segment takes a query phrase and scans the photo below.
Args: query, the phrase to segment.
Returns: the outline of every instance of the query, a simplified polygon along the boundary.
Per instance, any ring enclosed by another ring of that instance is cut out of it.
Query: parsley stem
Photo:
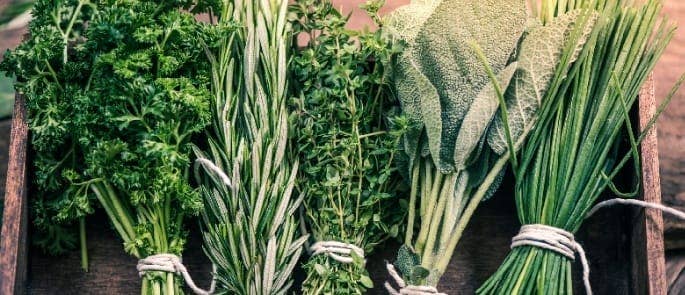
[[[88,272],[89,268],[89,263],[87,246],[86,233],[86,229],[85,216],[84,218],[83,216],[79,218],[79,234],[80,238],[81,256],[81,263],[82,269],[86,272]]]

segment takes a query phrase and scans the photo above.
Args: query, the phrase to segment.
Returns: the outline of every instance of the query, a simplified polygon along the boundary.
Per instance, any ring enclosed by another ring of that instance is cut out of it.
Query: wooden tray
[[[135,268],[136,260],[124,253],[121,241],[115,236],[102,212],[88,219],[88,247],[91,261],[89,274],[80,269],[79,253],[74,252],[60,257],[51,257],[30,246],[28,234],[29,222],[27,211],[30,195],[28,187],[31,183],[31,174],[27,172],[27,134],[26,114],[23,98],[18,96],[14,112],[10,156],[0,248],[0,294],[137,294],[140,289],[140,282]],[[666,294],[663,240],[663,222],[661,213],[654,210],[647,211],[631,208],[619,207],[603,210],[584,224],[576,239],[585,247],[591,266],[591,276],[595,294]],[[509,251],[510,239],[517,233],[519,226],[509,183],[505,183],[502,190],[491,200],[481,205],[466,231],[440,287],[441,291],[450,294],[470,294],[495,271]],[[641,146],[643,183],[642,199],[657,203],[661,202],[656,132],[652,131]],[[200,285],[207,286],[210,278],[208,262],[202,253],[199,233],[193,222],[189,222],[191,230],[191,237],[185,253],[184,262]],[[377,287],[370,294],[385,294],[380,287],[386,276],[384,260],[393,260],[398,244],[390,244],[377,250],[369,260],[368,266]],[[651,79],[639,96],[639,124],[643,127],[655,111],[654,87]],[[574,266],[576,280],[580,278],[580,264]],[[630,183],[633,178],[629,176],[620,181]],[[578,280],[576,288],[580,294],[581,285]]]

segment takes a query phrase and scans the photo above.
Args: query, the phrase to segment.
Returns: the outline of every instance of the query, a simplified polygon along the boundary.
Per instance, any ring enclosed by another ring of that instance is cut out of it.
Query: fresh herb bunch
[[[446,269],[463,231],[479,203],[492,195],[497,188],[508,161],[517,162],[510,152],[517,150],[537,121],[538,110],[544,103],[546,93],[554,91],[557,82],[565,75],[577,49],[584,41],[578,31],[586,25],[590,18],[577,13],[566,15],[557,22],[546,24],[527,23],[525,1],[495,0],[479,1],[461,0],[417,1],[390,14],[386,22],[398,42],[402,42],[406,48],[393,62],[394,84],[410,127],[404,138],[404,156],[409,164],[405,169],[411,182],[411,187],[405,243],[400,249],[395,264],[407,284],[435,287]]]
[[[38,243],[52,252],[59,252],[75,243],[68,229],[73,222],[80,221],[82,251],[86,267],[84,218],[99,204],[105,211],[123,242],[126,252],[138,258],[161,253],[181,254],[185,243],[186,232],[183,228],[183,220],[188,216],[197,214],[202,207],[200,194],[189,185],[187,178],[191,150],[190,138],[209,124],[209,106],[205,63],[198,63],[204,52],[199,43],[198,24],[193,15],[181,11],[191,6],[191,1],[40,0],[35,3],[29,38],[14,51],[7,54],[1,69],[18,77],[17,90],[26,96],[32,147],[35,151],[35,180],[39,193],[33,200],[34,223],[41,232],[37,237]],[[171,273],[149,273],[144,276],[141,292],[145,294],[180,293],[179,280]]]
[[[292,5],[295,34],[308,38],[307,46],[298,50],[299,44],[294,44],[294,57],[290,72],[295,97],[289,102],[292,111],[290,124],[294,157],[299,157],[301,166],[297,187],[304,196],[303,216],[314,242],[334,241],[355,245],[368,254],[379,244],[392,236],[397,236],[406,208],[401,208],[397,192],[401,183],[394,160],[397,154],[402,128],[393,125],[401,122],[402,118],[393,118],[400,113],[396,100],[391,92],[386,66],[397,50],[380,30],[373,32],[367,29],[359,31],[345,28],[350,16],[344,16],[327,0],[301,0]],[[310,257],[304,266],[307,276],[303,284],[304,294],[362,294],[373,285],[365,268],[365,258],[352,251],[352,263],[338,262],[324,254]],[[378,12],[385,1],[367,1],[363,8],[375,21],[381,21]]]
[[[219,12],[218,19],[206,27],[207,36],[211,36],[206,45],[211,67],[212,128],[208,129],[206,151],[196,150],[198,157],[196,175],[201,186],[205,209],[202,215],[203,224],[204,250],[216,268],[217,293],[251,295],[286,294],[292,283],[291,276],[302,252],[307,236],[301,236],[295,214],[303,198],[293,195],[299,163],[288,156],[288,82],[289,48],[292,37],[291,27],[287,20],[287,0],[256,1],[248,0],[224,0],[211,10]]]
[[[601,0],[567,1],[544,0],[537,16],[542,22],[550,22],[568,11],[583,9],[599,16],[584,48],[570,74],[559,89],[550,99],[552,107],[542,112],[539,124],[522,147],[519,164],[513,166],[516,173],[515,199],[521,224],[544,224],[574,233],[578,230],[591,207],[607,188],[624,197],[634,196],[639,190],[629,193],[620,193],[611,181],[632,158],[635,169],[639,169],[639,156],[637,148],[645,133],[635,135],[630,120],[630,111],[636,102],[639,91],[672,37],[675,28],[659,16],[662,1],[652,0],[641,2],[626,0]],[[497,272],[476,292],[480,294],[573,294],[572,261],[559,253],[530,246],[514,247]],[[626,143],[626,138],[632,149],[626,156],[619,155],[620,146]]]

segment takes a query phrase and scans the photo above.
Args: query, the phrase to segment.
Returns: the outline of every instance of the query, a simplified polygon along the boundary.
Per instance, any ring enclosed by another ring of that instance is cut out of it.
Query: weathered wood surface
[[[662,212],[655,210],[646,210],[638,208],[633,208],[637,213],[638,218],[633,229],[632,248],[633,288],[640,294],[666,294],[668,289],[666,280],[663,233],[663,223]],[[657,130],[655,126],[650,130],[642,143],[640,148],[642,168],[642,194],[643,200],[653,203],[661,203],[661,191],[659,175],[659,164],[657,134]],[[647,84],[641,91],[639,103],[639,122],[640,130],[646,130],[656,111],[655,90],[652,76]]]
[[[25,117],[26,113],[23,99],[17,96],[12,123],[11,139],[9,151],[9,159],[6,191],[4,204],[2,229],[0,235],[0,294],[21,294],[24,290],[26,275],[28,216],[26,173],[27,161],[27,144],[28,128]]]
[[[677,94],[669,107],[660,118],[658,131],[659,139],[659,149],[661,168],[661,180],[664,203],[685,211],[685,86]],[[670,19],[680,25],[674,39],[666,51],[655,71],[656,95],[657,101],[661,102],[667,95],[676,81],[685,71],[685,0],[666,0],[664,4],[664,14],[668,15]],[[679,220],[669,216],[664,216],[665,220],[666,244],[666,249],[685,248],[685,221]]]
[[[4,120],[0,122],[0,201],[4,199],[5,187],[6,183],[7,167],[9,157],[8,153],[10,141],[11,128],[12,120]]]

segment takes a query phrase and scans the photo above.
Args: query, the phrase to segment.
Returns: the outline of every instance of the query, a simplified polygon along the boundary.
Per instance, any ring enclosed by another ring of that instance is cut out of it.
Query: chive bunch
[[[673,35],[674,27],[659,16],[661,1],[651,0],[641,5],[628,0],[592,0],[578,1],[544,0],[540,10],[534,9],[544,23],[565,12],[580,9],[597,14],[598,18],[589,38],[567,78],[562,81],[557,92],[553,93],[542,111],[538,124],[522,147],[518,165],[514,167],[516,177],[515,196],[519,219],[522,224],[543,224],[575,233],[598,198],[608,188],[621,197],[630,197],[638,192],[620,193],[611,181],[632,158],[635,168],[639,167],[637,147],[643,136],[632,130],[629,111],[635,103],[641,88]],[[477,294],[573,294],[572,267],[573,263],[570,259],[551,251],[529,246],[513,248],[497,272],[478,290]],[[630,144],[630,152],[624,156],[618,153],[627,136]]]

